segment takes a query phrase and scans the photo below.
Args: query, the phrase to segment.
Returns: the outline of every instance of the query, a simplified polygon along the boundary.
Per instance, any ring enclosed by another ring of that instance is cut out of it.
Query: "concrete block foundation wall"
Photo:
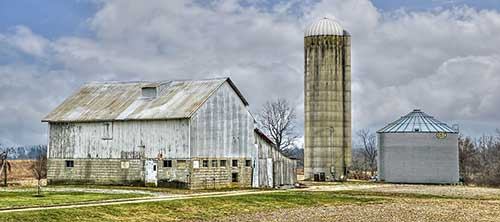
[[[115,184],[119,185],[128,184],[141,184],[143,180],[143,162],[139,160],[101,159],[73,159],[69,160],[63,159],[48,159],[48,165],[47,178],[49,184]],[[67,161],[73,161],[72,167],[67,167]]]
[[[227,187],[251,187],[253,166],[246,166],[246,158],[238,158],[238,167],[232,167],[232,159],[207,159],[184,160],[170,160],[172,165],[168,167],[165,166],[163,160],[157,160],[157,176],[158,186],[197,189],[209,189]],[[91,184],[114,185],[144,185],[144,160],[135,159],[133,160],[109,159],[50,159],[48,162],[48,174],[47,178],[49,184]],[[226,166],[221,168],[220,164],[220,160],[226,160]],[[233,173],[237,173],[237,182],[232,182],[233,178]],[[199,162],[198,168],[193,167],[194,160]],[[204,160],[208,160],[208,166],[204,168],[203,163]],[[215,167],[211,166],[213,160],[217,163]],[[72,161],[71,167],[67,165],[67,161]]]
[[[209,189],[227,187],[251,187],[252,181],[252,174],[253,168],[252,169],[253,162],[250,166],[246,166],[246,160],[249,160],[244,158],[232,159],[219,158],[215,159],[213,158],[209,159],[197,158],[192,161],[199,161],[199,168],[194,168],[193,166],[190,184],[190,189]],[[232,164],[232,160],[238,160],[238,166],[233,168]],[[233,173],[237,173],[237,182],[232,182],[233,177]],[[226,166],[220,166],[220,160],[226,160]],[[208,161],[208,166],[206,167],[203,166],[203,162],[204,160]],[[216,161],[216,166],[212,166],[212,161]]]

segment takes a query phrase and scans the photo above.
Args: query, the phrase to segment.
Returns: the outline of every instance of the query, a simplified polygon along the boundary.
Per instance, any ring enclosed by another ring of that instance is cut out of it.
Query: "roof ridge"
[[[195,82],[213,80],[225,80],[229,78],[230,77],[215,77],[213,78],[191,79],[180,79],[160,80],[139,80],[121,81],[117,80],[117,81],[112,80],[104,81],[93,81],[85,82],[84,85],[93,84],[125,84],[152,83],[158,83],[177,82],[186,82],[190,81]]]

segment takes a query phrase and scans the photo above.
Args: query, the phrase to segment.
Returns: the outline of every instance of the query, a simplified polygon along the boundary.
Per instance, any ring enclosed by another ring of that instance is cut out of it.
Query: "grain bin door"
[[[266,179],[268,179],[267,183],[269,187],[274,187],[273,178],[274,180],[273,167],[273,160],[272,158],[268,158],[267,161],[267,172],[268,178]]]
[[[146,185],[153,186],[157,186],[157,164],[156,160],[146,160],[145,163],[145,181]]]

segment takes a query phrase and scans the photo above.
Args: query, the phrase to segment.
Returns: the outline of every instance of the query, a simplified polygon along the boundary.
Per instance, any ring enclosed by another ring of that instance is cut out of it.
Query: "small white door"
[[[154,184],[156,187],[157,183],[157,164],[156,160],[146,160],[145,163],[145,180],[146,184]]]

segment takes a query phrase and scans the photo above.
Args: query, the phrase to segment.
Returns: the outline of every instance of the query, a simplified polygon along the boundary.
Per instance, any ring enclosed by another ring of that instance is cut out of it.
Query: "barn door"
[[[156,186],[157,184],[157,164],[156,160],[146,160],[145,163],[145,181],[146,185],[152,185]]]

